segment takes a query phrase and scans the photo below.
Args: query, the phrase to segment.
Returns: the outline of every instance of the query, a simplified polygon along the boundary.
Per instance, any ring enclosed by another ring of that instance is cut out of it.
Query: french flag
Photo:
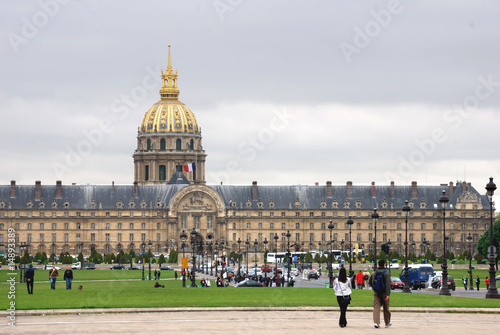
[[[196,169],[195,161],[191,163],[186,165],[184,165],[184,171],[188,172],[195,171]]]

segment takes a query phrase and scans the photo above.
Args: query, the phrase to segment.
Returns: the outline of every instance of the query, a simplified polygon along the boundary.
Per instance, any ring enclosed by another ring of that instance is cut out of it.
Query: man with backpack
[[[374,300],[373,319],[375,328],[380,328],[380,312],[381,306],[383,306],[383,310],[385,326],[387,328],[391,326],[391,314],[389,310],[389,298],[391,291],[391,282],[390,275],[385,268],[385,260],[380,259],[378,263],[378,269],[373,272],[369,280],[371,286],[374,292]]]

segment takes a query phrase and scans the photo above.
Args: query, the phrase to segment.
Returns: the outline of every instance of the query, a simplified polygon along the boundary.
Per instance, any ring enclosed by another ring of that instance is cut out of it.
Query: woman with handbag
[[[339,305],[341,314],[340,313],[339,326],[342,328],[346,327],[347,323],[346,314],[347,308],[350,302],[351,298],[351,280],[347,280],[346,268],[342,267],[339,272],[339,276],[335,280],[334,286],[335,294],[337,298],[337,301]]]

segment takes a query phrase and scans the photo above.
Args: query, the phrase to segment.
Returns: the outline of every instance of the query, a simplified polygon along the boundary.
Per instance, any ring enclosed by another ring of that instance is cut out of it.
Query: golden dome
[[[162,82],[162,86],[160,90],[161,100],[154,104],[145,114],[140,127],[139,132],[145,133],[158,132],[196,133],[199,133],[198,125],[195,117],[192,111],[184,104],[178,100],[179,92],[177,85],[177,72],[172,71],[170,49],[170,43],[168,46],[168,65],[166,70],[161,74]]]

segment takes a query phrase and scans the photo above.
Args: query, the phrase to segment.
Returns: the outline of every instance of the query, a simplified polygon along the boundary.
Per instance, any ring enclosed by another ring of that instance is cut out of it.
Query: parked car
[[[160,270],[172,271],[174,270],[171,266],[165,265],[164,265],[160,267]]]
[[[234,285],[234,287],[263,287],[263,283],[250,279],[247,278],[237,284]]]
[[[319,275],[317,271],[315,270],[311,270],[308,275],[308,279],[319,279]]]
[[[442,284],[442,276],[436,276],[432,279],[431,286],[432,288],[436,289],[441,288]],[[454,291],[455,291],[456,288],[454,278],[453,280],[452,276],[448,276],[448,288]]]
[[[50,264],[45,264],[43,267],[44,270],[50,270],[52,267],[52,265]],[[60,270],[61,268],[57,266],[55,266],[56,271],[57,270]]]
[[[261,270],[264,272],[271,272],[271,265],[267,264],[268,265],[263,265],[261,266]]]
[[[409,285],[411,289],[418,289],[425,288],[428,282],[430,277],[434,276],[434,271],[432,265],[428,264],[413,264],[408,266],[409,281]],[[400,275],[400,280],[404,282],[404,269]]]
[[[300,273],[299,269],[295,268],[291,268],[291,272],[290,270],[291,275],[296,276],[298,276]]]
[[[403,289],[404,287],[404,283],[399,279],[401,278],[395,277],[391,277],[391,289],[393,290],[397,288],[399,289]]]
[[[141,270],[142,268],[140,266],[136,265],[133,265],[127,269],[132,270]]]
[[[117,264],[110,267],[111,270],[124,270],[125,266],[124,268],[124,265],[120,264]]]

